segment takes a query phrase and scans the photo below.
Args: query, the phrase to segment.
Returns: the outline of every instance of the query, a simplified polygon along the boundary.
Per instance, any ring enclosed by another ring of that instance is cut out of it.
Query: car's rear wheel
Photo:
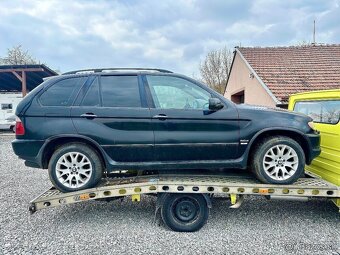
[[[289,137],[281,136],[269,137],[260,142],[255,148],[252,158],[250,166],[259,180],[265,183],[278,184],[289,184],[295,182],[304,173],[305,159],[304,151],[298,143]]]
[[[49,171],[50,180],[57,189],[63,192],[75,191],[95,187],[101,179],[103,171],[103,165],[97,153],[90,147],[85,144],[79,143],[71,143],[59,147],[53,154],[50,160],[48,169]]]

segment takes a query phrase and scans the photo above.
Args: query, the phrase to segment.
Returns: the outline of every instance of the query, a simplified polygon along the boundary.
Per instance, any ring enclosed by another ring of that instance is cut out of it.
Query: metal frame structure
[[[243,195],[258,195],[267,196],[271,198],[285,199],[310,198],[314,197],[335,199],[340,197],[340,188],[337,186],[310,174],[309,178],[301,178],[293,184],[289,185],[283,185],[263,184],[251,177],[238,176],[192,175],[160,175],[150,175],[120,178],[105,178],[98,187],[90,189],[67,193],[63,193],[52,187],[31,201],[28,209],[32,213],[42,209],[92,200],[113,198],[131,196],[133,201],[140,201],[141,194],[174,193],[195,193],[207,195],[224,195],[230,198],[232,204],[232,208],[238,208],[243,201]]]

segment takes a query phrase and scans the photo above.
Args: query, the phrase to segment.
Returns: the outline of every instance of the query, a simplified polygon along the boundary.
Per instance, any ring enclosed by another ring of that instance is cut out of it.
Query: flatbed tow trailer
[[[237,208],[241,206],[245,195],[250,195],[265,196],[271,199],[296,200],[306,201],[310,198],[327,198],[335,200],[340,198],[340,187],[330,183],[310,173],[306,173],[306,177],[300,179],[292,185],[280,185],[262,184],[252,176],[198,175],[170,174],[144,175],[140,176],[117,178],[105,178],[98,187],[75,192],[63,193],[52,187],[47,190],[30,202],[29,210],[32,214],[37,211],[42,209],[55,207],[92,200],[111,200],[127,196],[131,196],[133,201],[140,201],[141,195],[157,195],[157,204],[155,212],[155,217],[160,210],[163,221],[168,227],[175,231],[197,231],[206,223],[211,205],[211,199],[213,195],[224,196],[231,201],[231,208]]]

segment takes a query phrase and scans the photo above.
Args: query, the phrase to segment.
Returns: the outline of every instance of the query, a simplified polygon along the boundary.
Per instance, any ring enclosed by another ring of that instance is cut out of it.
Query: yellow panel
[[[318,175],[324,179],[336,185],[340,186],[340,122],[334,125],[334,124],[315,123],[315,128],[320,131],[321,139],[321,148],[322,152],[317,158],[313,160],[312,165],[306,166],[306,170],[310,171]],[[340,89],[335,90],[329,90],[309,92],[296,94],[291,96],[289,100],[289,104],[288,109],[293,111],[296,102],[314,100],[312,101],[336,100],[340,100]]]

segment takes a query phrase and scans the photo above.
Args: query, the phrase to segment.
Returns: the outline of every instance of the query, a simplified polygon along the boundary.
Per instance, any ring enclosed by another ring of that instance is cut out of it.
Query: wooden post
[[[22,96],[25,97],[27,93],[26,78],[26,72],[24,71],[22,71]]]

